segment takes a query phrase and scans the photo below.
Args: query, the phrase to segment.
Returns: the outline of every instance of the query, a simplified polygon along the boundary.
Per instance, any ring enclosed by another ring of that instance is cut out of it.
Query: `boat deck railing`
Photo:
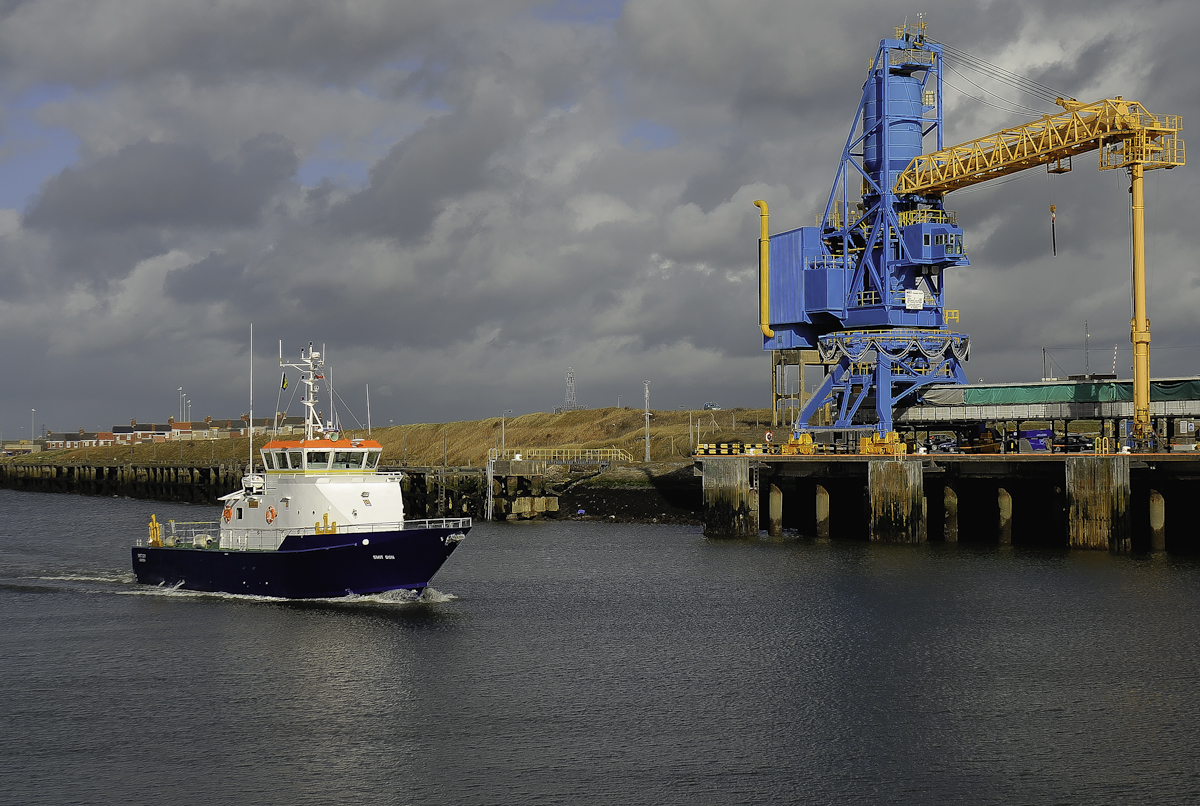
[[[169,519],[162,527],[162,531],[160,539],[163,546],[172,547],[188,547],[211,548],[217,545],[220,534],[220,521],[204,522],[179,522]],[[138,546],[146,545],[148,540],[140,538],[135,541]]]
[[[272,529],[220,529],[220,522],[169,522],[163,528],[162,545],[169,547],[219,548],[241,551],[276,551],[286,537],[325,534],[368,534],[383,532],[425,529],[469,529],[472,524],[471,518],[444,518],[381,523],[317,526],[304,528]],[[136,539],[136,546],[146,545],[145,539]]]
[[[447,528],[452,529],[461,529],[470,528],[473,521],[469,518],[443,518],[441,519],[413,520],[405,521],[400,527],[405,530]]]

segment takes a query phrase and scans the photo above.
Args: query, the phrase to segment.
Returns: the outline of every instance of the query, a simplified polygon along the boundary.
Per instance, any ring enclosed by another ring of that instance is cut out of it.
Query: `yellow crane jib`
[[[943,195],[951,191],[1093,150],[1101,150],[1099,168],[1108,169],[1140,164],[1145,168],[1169,168],[1185,164],[1184,142],[1177,136],[1183,125],[1179,115],[1153,116],[1138,102],[1124,100],[1119,96],[1086,104],[1060,99],[1064,112],[994,133],[965,143],[915,157],[897,179],[894,190],[898,194]]]
[[[158,547],[162,546],[161,537],[162,524],[157,521],[156,516],[152,514],[149,526],[149,535],[148,546],[153,547]]]

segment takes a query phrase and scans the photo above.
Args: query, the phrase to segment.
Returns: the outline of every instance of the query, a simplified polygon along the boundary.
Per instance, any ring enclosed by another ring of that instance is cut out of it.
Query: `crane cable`
[[[962,66],[976,71],[1023,93],[1051,103],[1060,97],[1069,97],[1063,93],[994,64],[953,47],[943,42],[927,37],[928,41],[941,46],[943,50],[943,57],[948,57]]]
[[[1045,114],[1044,110],[1031,107],[1011,101],[986,89],[973,81],[957,69],[951,63],[947,62],[946,67],[967,82],[981,91],[1013,108],[1002,110],[1013,112],[1025,112],[1037,115]],[[951,84],[950,86],[965,95],[965,92]],[[975,98],[980,102],[987,103],[981,99]],[[945,81],[943,77],[943,83],[950,83]],[[1002,108],[998,106],[994,108]]]

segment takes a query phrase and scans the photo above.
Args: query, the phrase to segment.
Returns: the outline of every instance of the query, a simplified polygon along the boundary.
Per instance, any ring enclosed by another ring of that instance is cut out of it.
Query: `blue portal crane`
[[[760,200],[760,320],[764,350],[815,349],[830,372],[796,418],[796,430],[869,428],[891,432],[893,407],[913,403],[930,384],[967,383],[962,364],[969,358],[969,336],[948,329],[958,312],[944,309],[944,270],[969,264],[956,214],[943,207],[946,193],[1043,164],[1056,174],[1070,171],[1070,157],[1098,149],[1100,170],[1125,169],[1130,177],[1133,272],[1134,429],[1139,442],[1149,434],[1149,320],[1146,315],[1143,177],[1146,170],[1185,165],[1181,119],[1176,115],[1152,115],[1141,104],[1117,97],[1086,104],[1060,97],[1054,101],[1065,111],[955,146],[943,147],[942,88],[942,45],[927,39],[922,21],[897,28],[895,38],[882,40],[870,68],[830,196],[818,225],[769,236],[767,204]],[[834,411],[831,426],[810,426],[814,414],[828,404]],[[936,138],[936,151],[923,153],[925,138]]]
[[[896,38],[883,40],[871,65],[831,192],[818,225],[767,236],[767,203],[757,201],[762,216],[760,314],[764,350],[815,349],[831,370],[800,414],[796,424],[805,425],[822,406],[834,405],[833,430],[868,424],[883,432],[892,430],[892,407],[912,400],[920,389],[932,383],[967,383],[962,364],[969,356],[969,336],[946,328],[943,271],[969,263],[955,214],[945,209],[941,199],[893,191],[900,173],[922,152],[926,137],[935,138],[939,150],[943,144],[941,45],[926,39],[923,22],[896,29]]]

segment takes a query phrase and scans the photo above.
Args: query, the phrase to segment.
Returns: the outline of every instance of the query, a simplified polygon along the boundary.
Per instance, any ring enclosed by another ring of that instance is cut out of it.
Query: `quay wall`
[[[901,459],[848,455],[832,457],[695,457],[696,472],[705,478],[705,502],[720,502],[705,509],[705,534],[711,537],[757,536],[726,504],[753,495],[760,513],[759,530],[835,539],[905,543],[952,542],[1134,553],[1156,551],[1200,553],[1200,526],[1193,503],[1200,492],[1200,456],[1191,452],[1183,454],[918,456]],[[745,476],[726,466],[736,463],[746,463]],[[759,478],[751,491],[749,478]]]

